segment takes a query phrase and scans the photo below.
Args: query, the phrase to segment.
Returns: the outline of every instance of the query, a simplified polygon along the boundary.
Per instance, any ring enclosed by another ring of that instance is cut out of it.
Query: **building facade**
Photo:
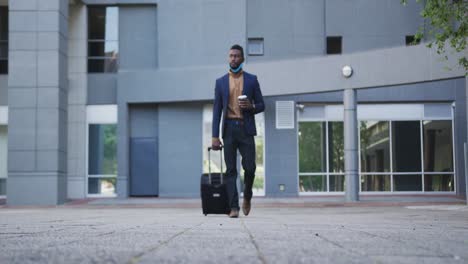
[[[211,141],[211,118],[215,79],[227,72],[227,50],[235,42],[244,46],[246,55],[245,70],[258,76],[266,105],[265,112],[257,116],[257,176],[254,186],[256,195],[271,197],[367,194],[466,195],[463,146],[467,138],[467,83],[464,71],[456,66],[456,54],[443,61],[435,51],[413,41],[415,32],[424,23],[419,14],[422,6],[412,1],[405,7],[395,0],[240,0],[236,1],[220,0],[0,0],[0,196],[6,197],[7,204],[60,204],[71,198],[148,196],[169,197],[198,197],[200,174],[221,169],[219,153],[214,153],[209,163],[206,149]],[[345,65],[352,67],[352,75],[346,78],[341,71]]]

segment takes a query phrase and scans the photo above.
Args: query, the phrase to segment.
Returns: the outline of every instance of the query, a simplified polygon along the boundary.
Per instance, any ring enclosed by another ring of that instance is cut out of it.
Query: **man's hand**
[[[249,100],[239,100],[239,107],[244,110],[249,110],[255,107],[253,105]]]
[[[221,150],[222,144],[219,138],[212,138],[212,150],[216,151],[217,150]]]

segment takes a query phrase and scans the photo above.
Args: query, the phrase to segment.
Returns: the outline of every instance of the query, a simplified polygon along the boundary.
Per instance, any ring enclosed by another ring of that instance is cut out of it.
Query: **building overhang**
[[[443,56],[438,54],[435,49],[428,48],[424,45],[391,48],[348,54],[273,61],[253,63],[246,63],[244,69],[258,76],[264,96],[274,96],[334,91],[348,89],[358,89],[405,84],[464,77],[464,69],[458,66],[458,57],[449,55],[448,60],[443,60]],[[226,73],[227,65],[217,65],[213,66],[171,68],[143,71],[121,71],[118,75],[118,87],[117,98],[118,103],[204,101],[213,99],[214,95],[215,80]],[[342,77],[342,67],[349,64],[353,69],[353,75],[349,78]],[[451,50],[447,49],[447,54],[451,54]],[[453,68],[447,71],[447,66]]]

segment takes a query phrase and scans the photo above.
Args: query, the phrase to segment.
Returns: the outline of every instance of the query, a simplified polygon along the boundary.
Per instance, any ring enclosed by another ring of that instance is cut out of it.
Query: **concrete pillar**
[[[355,202],[359,200],[359,178],[358,163],[359,159],[358,154],[358,133],[357,110],[356,89],[344,89],[344,137],[345,159],[345,171],[346,187],[345,194],[347,202]]]
[[[9,11],[10,33],[8,91],[9,109],[8,173],[7,190],[7,205],[55,205],[65,202],[66,196],[67,150],[67,118],[68,84],[67,75],[68,1],[58,0],[16,0],[10,2]]]
[[[87,9],[85,5],[78,1],[69,7],[69,38],[68,43],[69,47],[68,58],[69,73],[68,112],[68,183],[67,187],[68,193],[68,198],[74,199],[78,199],[86,197],[87,172],[86,171],[86,158],[87,144],[86,139],[87,131],[86,114],[87,92]]]
[[[117,126],[118,134],[118,144],[117,148],[118,170],[116,191],[118,198],[125,198],[129,196],[129,150],[129,109],[128,104],[121,100],[118,95],[118,122]]]
[[[465,170],[464,172],[465,176],[465,187],[466,185],[465,194],[466,202],[468,205],[468,151],[466,148],[468,148],[467,143],[468,145],[468,120],[466,120],[467,122],[467,135],[465,135],[465,148],[464,154]],[[465,85],[466,89],[465,90],[465,94],[466,100],[465,100],[467,112],[467,119],[468,117],[468,76],[466,76],[465,79]]]

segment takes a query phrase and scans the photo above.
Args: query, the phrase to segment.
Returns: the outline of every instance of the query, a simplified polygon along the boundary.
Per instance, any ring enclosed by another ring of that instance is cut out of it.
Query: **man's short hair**
[[[234,45],[229,49],[234,50],[232,49],[237,50],[239,50],[241,53],[243,59],[244,57],[244,51],[242,47],[243,46],[241,46],[237,44]]]

